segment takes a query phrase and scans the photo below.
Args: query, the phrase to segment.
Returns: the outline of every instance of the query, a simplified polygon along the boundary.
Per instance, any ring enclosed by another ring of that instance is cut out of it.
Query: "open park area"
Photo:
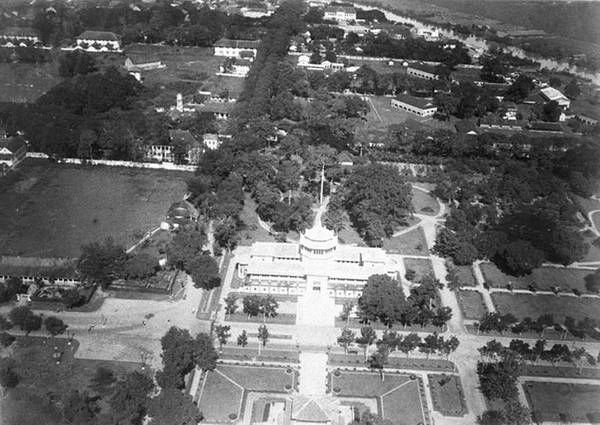
[[[254,392],[280,394],[290,393],[297,385],[296,371],[290,368],[274,367],[259,367],[247,366],[219,365],[215,370],[207,373],[202,381],[198,390],[198,407],[208,421],[220,422],[234,420],[242,414],[249,393]]]
[[[600,400],[600,386],[596,385],[577,384],[567,383],[527,381],[523,386],[529,405],[531,411],[539,421],[551,421],[557,423],[598,423],[600,420],[600,406],[597,401]]]
[[[379,374],[364,372],[354,372],[337,370],[329,375],[331,392],[342,399],[363,398],[375,399],[377,404],[378,412],[383,418],[395,423],[418,424],[418,423],[429,424],[429,419],[426,406],[425,395],[422,380],[415,375],[400,374],[387,372],[383,380]]]
[[[19,379],[18,387],[12,389],[0,402],[0,410],[5,424],[26,424],[43,423],[49,425],[58,425],[63,423],[62,411],[55,406],[72,390],[87,391],[91,394],[105,396],[110,394],[114,388],[114,384],[103,386],[93,385],[93,379],[99,367],[112,371],[113,377],[117,379],[132,371],[142,371],[141,363],[79,359],[73,358],[79,345],[76,339],[69,346],[69,340],[65,338],[17,337],[16,343],[7,349],[12,351],[10,362]]]
[[[471,290],[459,290],[456,294],[462,312],[465,318],[469,320],[479,320],[488,312],[484,302],[482,294],[480,292]]]
[[[394,253],[400,253],[404,255],[414,255],[425,256],[429,255],[427,244],[423,230],[420,226],[416,228],[400,235],[392,237],[383,241],[383,248],[387,251]]]
[[[548,267],[537,268],[530,274],[518,277],[506,275],[501,271],[492,263],[484,263],[480,265],[486,283],[493,288],[506,288],[509,282],[514,289],[531,289],[549,291],[559,287],[562,292],[571,292],[575,289],[582,293],[588,292],[585,287],[584,277],[594,272],[593,270],[583,269]]]
[[[19,171],[0,180],[0,191],[2,198],[0,205],[0,254],[20,256],[51,257],[75,257],[79,255],[81,245],[113,237],[116,242],[126,245],[136,242],[147,232],[159,226],[172,203],[181,200],[186,190],[185,180],[190,173],[168,171],[106,167],[91,167],[66,165],[28,159],[19,167]]]
[[[543,295],[513,294],[505,293],[493,293],[491,296],[496,309],[503,314],[511,313],[520,320],[529,317],[535,319],[542,315],[550,314],[554,316],[554,320],[558,323],[563,323],[565,318],[569,316],[577,320],[581,320],[587,317],[592,318],[597,318],[600,314],[600,299],[594,298],[583,298],[567,296]]]

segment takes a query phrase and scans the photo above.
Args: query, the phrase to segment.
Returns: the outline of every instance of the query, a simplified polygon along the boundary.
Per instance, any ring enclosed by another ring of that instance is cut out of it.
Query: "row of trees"
[[[54,316],[48,316],[44,318],[40,315],[36,315],[32,310],[24,306],[20,306],[12,309],[8,314],[9,322],[4,316],[0,316],[0,330],[4,331],[10,329],[14,326],[17,326],[28,334],[33,331],[37,331],[41,329],[43,324],[49,335],[54,336],[59,335],[64,333],[68,327],[62,320]]]

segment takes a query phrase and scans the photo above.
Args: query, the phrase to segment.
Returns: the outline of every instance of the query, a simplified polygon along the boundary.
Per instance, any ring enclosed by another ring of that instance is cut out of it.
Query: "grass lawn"
[[[231,414],[240,415],[241,406],[248,392],[255,391],[269,393],[285,393],[292,390],[295,386],[296,374],[292,369],[268,367],[256,367],[225,365],[219,365],[215,371],[208,372],[203,384],[198,404],[199,409],[208,421],[229,421]]]
[[[600,261],[600,237],[598,237],[594,234],[589,231],[582,233],[586,242],[590,247],[588,252],[582,260],[584,262],[596,261]],[[595,218],[600,219],[600,213],[594,215]]]
[[[584,277],[591,273],[591,270],[581,269],[572,269],[549,267],[542,267],[534,270],[531,274],[519,277],[511,276],[507,275],[502,272],[492,263],[483,263],[480,266],[486,282],[490,287],[505,288],[510,281],[514,289],[528,289],[530,285],[535,284],[537,290],[543,290],[550,291],[554,287],[560,287],[563,292],[571,292],[573,288],[578,290],[582,293],[586,292]]]
[[[269,232],[261,227],[258,222],[258,216],[256,212],[256,203],[247,192],[245,193],[244,204],[242,211],[240,215],[240,219],[243,224],[243,230],[240,232],[241,236],[240,245],[245,245],[249,246],[258,241],[265,242],[271,242],[275,241],[275,238],[269,234]]]
[[[26,160],[19,168],[18,179],[4,187],[0,186],[0,254],[47,257],[79,257],[81,245],[112,237],[119,243],[128,246],[137,241],[146,232],[159,226],[171,204],[182,199],[186,189],[185,180],[191,173],[156,170],[133,169],[110,167],[85,167]]]
[[[420,370],[443,372],[455,372],[456,370],[454,363],[448,360],[442,359],[428,359],[420,357],[407,357],[403,356],[399,357],[394,355],[389,357],[388,362],[388,368],[393,369]],[[328,364],[344,367],[358,367],[364,365],[364,356],[361,348],[355,347],[351,347],[351,349],[359,350],[359,354],[328,353]]]
[[[562,323],[566,316],[570,316],[577,320],[587,317],[596,318],[600,316],[600,300],[595,298],[582,298],[566,296],[542,295],[514,294],[502,293],[492,293],[492,300],[497,310],[503,314],[512,313],[519,319],[530,317],[534,319],[544,314],[553,314],[555,321]]]
[[[68,390],[90,391],[89,386],[97,368],[101,366],[112,370],[117,379],[129,372],[136,370],[141,371],[141,364],[128,362],[91,360],[73,358],[78,346],[76,339],[70,347],[66,338],[54,338],[45,343],[46,338],[36,337],[17,337],[12,357],[14,359],[15,371],[19,377],[19,383],[16,388],[9,390],[8,397],[0,401],[0,410],[5,424],[20,424],[39,423],[54,424],[63,423],[57,404]],[[62,355],[61,363],[57,365],[53,356],[55,346]],[[46,419],[41,422],[34,422],[39,418]]]
[[[439,204],[434,197],[424,192],[413,187],[412,190],[412,204],[413,204],[415,213],[434,216],[439,213],[440,209]]]
[[[421,227],[418,227],[410,231],[399,236],[386,239],[384,239],[383,246],[384,249],[391,252],[406,255],[420,255],[424,256],[429,255],[424,233]]]
[[[403,258],[406,270],[413,270],[417,273],[413,281],[417,282],[423,277],[434,273],[431,261],[432,260],[426,259]]]
[[[416,424],[420,422],[426,423],[423,404],[424,400],[421,396],[420,380],[414,376],[412,380],[409,375],[390,373],[386,373],[383,381],[379,374],[342,371],[336,371],[330,374],[330,386],[335,396],[344,397],[377,398],[380,410],[379,414],[384,418],[396,423]]]
[[[467,286],[472,287],[477,286],[477,283],[473,274],[472,266],[454,266],[456,270],[458,276],[463,286]]]
[[[364,241],[349,222],[338,234],[338,239],[340,243],[353,245],[360,246],[366,246]]]
[[[487,309],[483,300],[482,294],[476,291],[466,290],[459,290],[457,293],[458,302],[465,318],[472,320],[479,320],[487,313]]]
[[[466,403],[460,377],[457,375],[450,375],[437,374],[433,375],[428,375],[430,390],[433,402],[433,408],[445,416],[462,416],[467,413]]]
[[[161,60],[165,64],[166,68],[143,72],[144,83],[162,85],[179,82],[189,82],[194,84],[194,90],[211,91],[214,95],[228,90],[231,97],[237,97],[241,92],[244,80],[243,78],[220,76],[215,75],[218,71],[219,65],[223,63],[224,58],[214,56],[212,48],[157,45],[134,44],[125,46],[124,57],[131,57],[135,64],[156,58]]]
[[[248,315],[242,312],[236,312],[228,315],[226,315],[225,321],[237,322],[258,323],[263,323],[263,316],[258,316],[248,317]],[[268,324],[285,324],[294,325],[296,322],[296,314],[289,314],[281,313],[274,317],[267,317],[264,322]]]
[[[553,382],[537,382],[529,381],[524,383],[524,389],[529,405],[531,411],[540,416],[543,421],[548,421],[559,422],[561,418],[559,415],[564,414],[568,419],[565,423],[596,423],[600,417],[600,407],[598,403],[600,399],[600,386],[596,385],[559,383]]]
[[[62,79],[58,74],[58,65],[55,61],[51,61],[43,64],[9,63],[0,63],[0,102],[33,102],[55,85],[59,83]]]
[[[254,358],[261,361],[275,361],[283,363],[299,363],[299,352],[295,346],[291,346],[283,347],[278,345],[279,349],[272,349],[270,345],[265,348],[261,349],[261,355],[259,356],[255,338],[253,342],[249,340],[250,345],[246,347],[243,347],[235,345],[235,339],[238,335],[234,335],[230,341],[229,345],[224,346],[223,351],[220,355],[220,357],[235,360],[250,360]]]

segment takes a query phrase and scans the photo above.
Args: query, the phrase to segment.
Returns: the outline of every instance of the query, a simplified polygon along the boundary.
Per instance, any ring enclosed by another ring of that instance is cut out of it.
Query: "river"
[[[490,44],[487,40],[474,36],[465,37],[452,31],[397,14],[386,9],[377,6],[354,3],[355,7],[381,10],[389,21],[410,24],[416,28],[430,30],[434,29],[443,35],[449,38],[459,39],[467,45],[480,51],[489,50]],[[540,63],[541,68],[557,71],[566,71],[572,74],[592,81],[595,85],[600,85],[600,74],[582,70],[575,66],[570,65],[567,61],[559,61],[531,54],[518,47],[512,46],[503,46],[504,51],[520,58],[529,59]]]

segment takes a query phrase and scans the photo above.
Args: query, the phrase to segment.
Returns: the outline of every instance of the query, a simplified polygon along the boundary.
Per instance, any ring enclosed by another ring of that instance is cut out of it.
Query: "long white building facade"
[[[376,274],[386,274],[395,279],[400,279],[398,264],[388,256],[384,250],[379,248],[360,247],[340,244],[334,232],[322,226],[319,220],[315,220],[316,224],[301,235],[299,242],[295,243],[257,242],[250,247],[239,247],[236,258],[237,276],[245,282],[239,291],[251,293],[264,293],[294,295],[303,295],[313,291],[338,298],[358,298],[362,293],[362,289],[370,276]]]

